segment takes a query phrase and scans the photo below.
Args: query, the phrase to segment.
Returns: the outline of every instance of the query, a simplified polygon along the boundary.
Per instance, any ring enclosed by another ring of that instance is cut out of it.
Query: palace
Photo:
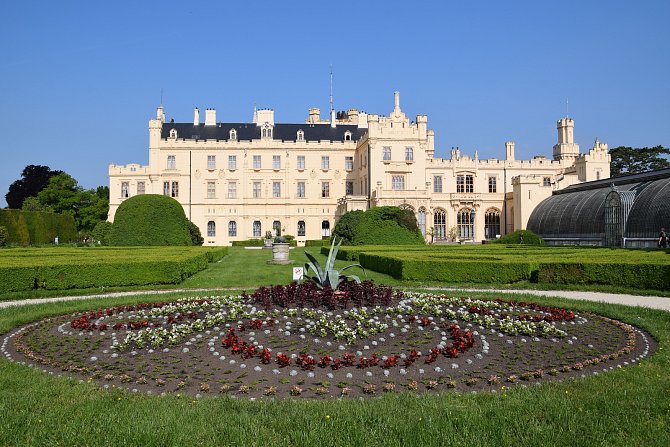
[[[570,117],[557,121],[558,141],[553,148],[553,159],[537,156],[530,160],[516,160],[514,142],[505,142],[505,159],[479,159],[477,150],[472,158],[453,147],[449,158],[434,158],[434,131],[427,128],[427,115],[418,115],[411,121],[400,108],[400,96],[396,91],[393,111],[387,116],[366,113],[353,109],[343,112],[331,111],[327,119],[321,118],[319,108],[311,108],[305,123],[291,124],[276,123],[273,109],[254,110],[252,123],[224,123],[217,121],[215,109],[205,109],[204,124],[196,107],[192,123],[166,122],[163,106],[157,108],[156,118],[149,121],[149,164],[110,165],[110,222],[122,200],[136,194],[163,194],[173,197],[181,203],[188,218],[199,227],[207,245],[230,245],[232,241],[263,237],[266,231],[294,235],[301,246],[307,240],[328,237],[338,218],[348,211],[387,205],[405,207],[414,211],[420,228],[428,241],[453,240],[479,242],[525,227],[534,208],[554,191],[575,184],[610,177],[610,160],[607,145],[596,140],[592,149],[582,155],[573,139],[574,121]]]

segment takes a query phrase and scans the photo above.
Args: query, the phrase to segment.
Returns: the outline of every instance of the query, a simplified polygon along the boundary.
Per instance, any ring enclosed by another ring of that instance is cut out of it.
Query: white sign
[[[304,270],[303,267],[295,267],[292,269],[293,273],[293,280],[298,281],[303,279]]]

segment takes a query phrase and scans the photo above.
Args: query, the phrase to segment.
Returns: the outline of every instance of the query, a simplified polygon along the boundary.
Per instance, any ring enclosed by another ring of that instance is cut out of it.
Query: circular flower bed
[[[5,357],[39,367],[50,374],[65,375],[100,384],[105,388],[125,388],[134,392],[246,396],[253,398],[265,396],[323,398],[345,396],[371,396],[401,391],[494,390],[514,385],[597,374],[637,362],[655,348],[653,340],[637,328],[600,316],[522,302],[449,297],[440,295],[398,292],[366,282],[345,284],[342,291],[320,290],[309,284],[261,288],[251,295],[210,297],[111,308],[46,319],[15,330],[4,337],[1,348]]]

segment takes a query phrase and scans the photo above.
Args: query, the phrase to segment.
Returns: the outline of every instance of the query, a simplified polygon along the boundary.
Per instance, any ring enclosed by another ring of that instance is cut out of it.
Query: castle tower
[[[574,143],[574,120],[566,117],[557,121],[558,139],[558,143],[553,146],[553,159],[557,161],[565,161],[571,164],[579,155],[579,145]]]

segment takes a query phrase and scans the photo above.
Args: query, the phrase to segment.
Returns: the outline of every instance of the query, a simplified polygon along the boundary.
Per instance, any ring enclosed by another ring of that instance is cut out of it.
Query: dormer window
[[[352,137],[352,135],[350,131],[346,131],[344,135],[344,141],[351,141]]]
[[[234,141],[238,140],[237,139],[237,134],[236,129],[231,129],[229,133],[229,140]]]
[[[170,130],[170,134],[169,134],[171,139],[176,140],[178,136],[177,131],[177,130],[173,128]]]
[[[297,141],[304,141],[304,131],[302,130],[298,130],[297,133]]]
[[[264,124],[261,130],[261,135],[263,139],[273,139],[272,128],[268,123]]]

